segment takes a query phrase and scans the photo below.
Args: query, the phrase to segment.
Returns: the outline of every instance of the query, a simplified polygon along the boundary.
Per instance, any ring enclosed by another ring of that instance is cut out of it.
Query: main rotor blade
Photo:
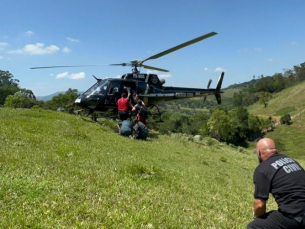
[[[195,43],[207,38],[208,38],[217,34],[216,32],[213,32],[206,34],[197,38],[191,40],[179,45],[162,52],[154,55],[145,59],[142,61],[140,62],[142,63],[148,60],[152,59],[156,59],[160,57],[168,54],[182,48]]]
[[[118,64],[109,64],[109,66],[126,66],[130,64],[127,63],[122,63]]]
[[[64,66],[50,66],[36,67],[32,67],[29,69],[38,69],[53,68],[60,68],[75,67],[85,67],[100,66],[106,66],[108,65],[103,65],[100,64],[96,65],[80,65]]]
[[[158,71],[169,72],[169,70],[167,70],[163,69],[150,66],[146,65],[140,65],[143,67],[147,69],[157,70]]]

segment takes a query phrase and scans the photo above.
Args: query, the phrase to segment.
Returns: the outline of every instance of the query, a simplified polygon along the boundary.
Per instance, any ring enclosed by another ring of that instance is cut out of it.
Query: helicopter
[[[121,98],[121,94],[129,90],[133,91],[135,95],[144,102],[147,107],[150,108],[156,107],[161,121],[161,113],[157,105],[162,102],[170,101],[178,99],[183,99],[204,96],[204,100],[205,102],[208,95],[215,95],[218,104],[221,104],[221,87],[224,76],[224,72],[221,73],[216,88],[212,89],[210,87],[212,80],[208,81],[207,89],[165,86],[165,79],[160,80],[157,74],[142,73],[137,69],[142,67],[147,69],[165,72],[169,72],[169,70],[142,64],[149,60],[158,58],[205,39],[218,34],[215,32],[211,32],[171,48],[142,60],[133,60],[128,63],[110,64],[108,66],[132,66],[132,73],[128,73],[121,76],[121,78],[110,78],[102,79],[92,76],[96,79],[96,83],[78,97],[75,101],[75,105],[80,108],[88,111],[87,116],[92,115],[96,112],[104,112],[109,111],[117,113],[117,101]],[[56,66],[34,67],[30,69],[55,68],[77,67],[94,66],[100,66],[98,65],[73,65],[71,66]]]

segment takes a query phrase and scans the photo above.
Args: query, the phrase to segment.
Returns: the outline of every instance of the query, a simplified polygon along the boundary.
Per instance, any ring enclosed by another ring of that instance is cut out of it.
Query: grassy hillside
[[[266,136],[275,139],[276,142],[282,154],[283,153],[289,155],[298,159],[305,159],[305,153],[303,149],[305,148],[305,104],[304,100],[305,92],[305,82],[302,82],[294,86],[286,89],[279,93],[274,95],[273,99],[271,100],[266,108],[263,107],[263,105],[257,103],[249,107],[249,112],[256,115],[263,117],[267,117],[271,116],[278,119],[282,116],[289,113],[293,119],[292,121],[292,125],[278,125],[273,132],[268,132]]]
[[[288,88],[284,90],[279,93],[273,94],[273,99],[269,102],[267,107],[264,107],[262,104],[256,103],[250,106],[248,110],[253,114],[258,115],[263,115],[268,116],[279,117],[285,114],[289,113],[290,115],[294,115],[298,114],[304,110],[305,108],[304,98],[305,92],[305,81],[293,86]]]
[[[258,161],[252,150],[247,151],[240,148],[234,148],[210,139],[195,141],[188,136],[180,135],[163,136],[152,132],[148,141],[137,141],[119,136],[115,131],[115,123],[107,120],[100,120],[97,124],[88,119],[56,112],[40,110],[13,110],[0,108],[0,228],[244,228],[252,217],[253,190],[252,175]],[[271,198],[268,209],[275,209],[276,205]],[[301,164],[305,165],[302,159]]]

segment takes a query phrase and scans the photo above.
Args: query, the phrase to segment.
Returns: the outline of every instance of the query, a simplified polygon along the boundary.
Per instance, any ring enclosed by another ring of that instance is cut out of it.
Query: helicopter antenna
[[[98,78],[94,75],[92,75],[97,81],[101,81],[103,79]]]

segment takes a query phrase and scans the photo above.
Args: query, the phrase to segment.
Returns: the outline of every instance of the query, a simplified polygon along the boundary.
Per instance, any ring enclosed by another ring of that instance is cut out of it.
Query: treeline
[[[55,110],[60,109],[72,114],[73,110],[74,100],[78,97],[78,93],[77,89],[68,89],[66,92],[53,97],[50,101],[45,102],[36,100],[34,93],[30,89],[20,88],[18,79],[14,79],[13,75],[8,71],[4,71],[0,70],[0,106],[4,106],[12,108],[27,108],[38,107],[46,109]]]
[[[246,84],[244,84],[240,87],[235,84],[227,88],[242,88],[238,91],[233,94],[233,103],[234,107],[243,106],[248,106],[258,101],[266,107],[268,105],[268,101],[272,98],[272,93],[280,92],[284,89],[296,84],[297,83],[305,80],[305,62],[293,67],[293,69],[288,70],[284,70],[284,73],[276,73],[272,76],[265,77],[262,75],[258,77],[258,80],[254,75],[252,80]]]
[[[190,115],[190,111],[186,112],[167,112],[161,116],[163,121],[161,124],[157,123],[149,123],[149,127],[158,131],[163,134],[180,133],[185,133],[193,135],[199,134],[204,137],[211,137],[223,142],[236,145],[245,145],[248,140],[252,141],[264,135],[264,132],[273,130],[275,126],[275,120],[270,117],[265,119],[249,114],[245,107],[238,107],[229,111],[226,109],[222,108],[204,112],[198,111]]]

